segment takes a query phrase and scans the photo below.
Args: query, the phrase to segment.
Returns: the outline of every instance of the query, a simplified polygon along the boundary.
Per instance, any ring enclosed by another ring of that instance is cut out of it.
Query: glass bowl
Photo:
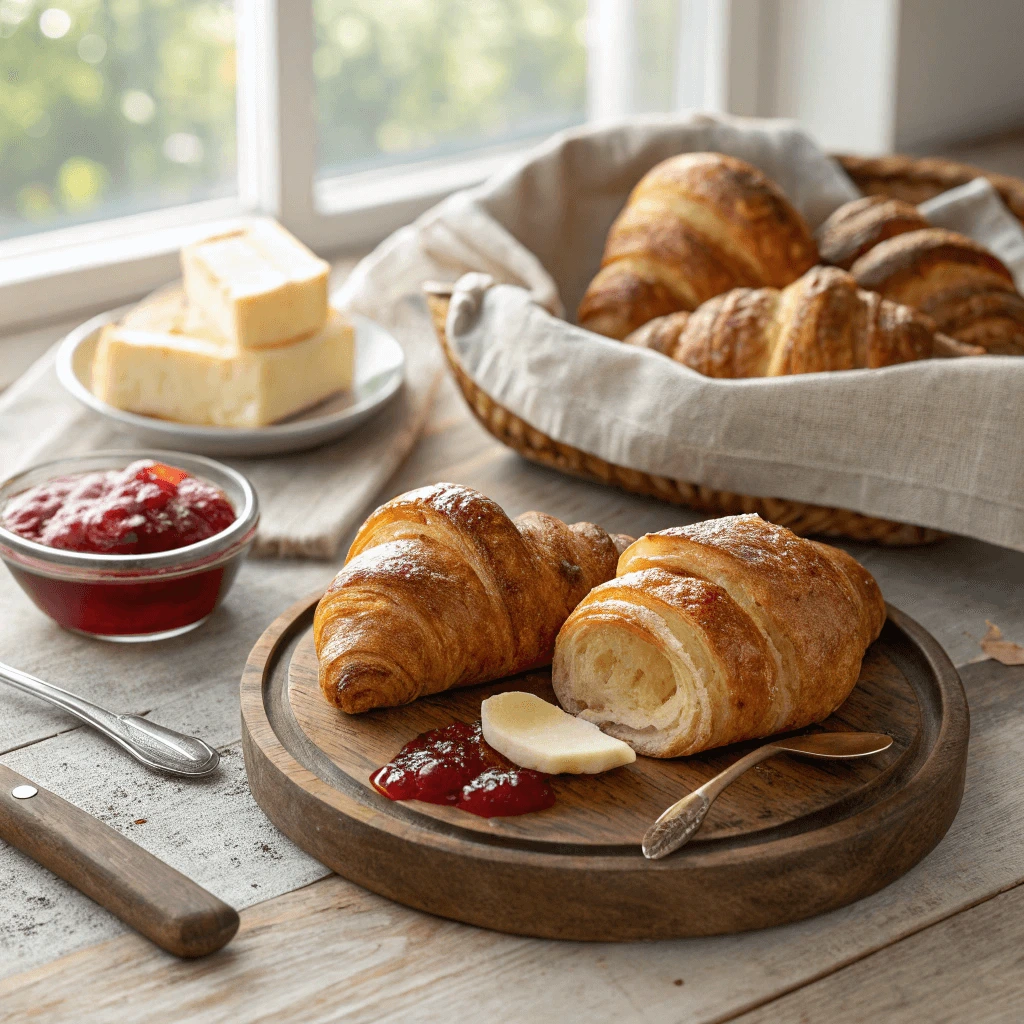
[[[227,529],[202,541],[166,552],[131,555],[83,553],[44,546],[0,527],[0,558],[32,601],[62,627],[78,633],[111,641],[130,642],[158,640],[176,636],[198,627],[220,603],[234,581],[242,559],[254,540],[259,520],[258,499],[252,486],[243,475],[212,459],[178,452],[154,450],[122,450],[91,453],[42,463],[0,483],[0,511],[12,496],[56,477],[102,470],[119,470],[142,458],[175,466],[222,489],[238,517]]]

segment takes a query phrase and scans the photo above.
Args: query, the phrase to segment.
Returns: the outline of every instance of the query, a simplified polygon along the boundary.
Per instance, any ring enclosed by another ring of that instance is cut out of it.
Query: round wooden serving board
[[[349,717],[326,703],[319,691],[311,627],[315,598],[293,606],[270,626],[251,652],[241,684],[244,755],[252,793],[273,822],[298,845],[343,876],[382,895],[430,913],[512,933],[577,940],[621,940],[725,933],[777,925],[834,909],[880,889],[907,871],[938,843],[956,814],[962,794],[969,729],[967,701],[956,671],[936,641],[915,622],[893,608],[881,636],[866,655],[859,683],[845,704],[820,728],[885,732],[894,737],[893,747],[877,757],[839,764],[778,756],[748,772],[717,800],[698,836],[680,852],[656,863],[642,858],[641,834],[665,807],[715,774],[755,744],[743,744],[680,760],[639,759],[633,764],[599,776],[555,776],[556,806],[540,813],[486,820],[444,805],[389,801],[370,788],[368,776],[418,733],[456,720],[475,721],[483,698],[504,689],[527,689],[553,701],[549,672],[541,671],[422,699],[406,706]]]

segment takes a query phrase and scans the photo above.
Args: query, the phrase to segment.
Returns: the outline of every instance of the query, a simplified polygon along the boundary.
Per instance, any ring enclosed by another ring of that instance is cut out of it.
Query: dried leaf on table
[[[979,643],[986,656],[1005,665],[1024,665],[1024,647],[1016,643],[1004,639],[1000,628],[990,621],[986,620],[988,631]]]

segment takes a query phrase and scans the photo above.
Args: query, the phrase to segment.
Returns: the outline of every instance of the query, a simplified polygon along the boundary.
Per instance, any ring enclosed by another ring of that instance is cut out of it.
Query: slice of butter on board
[[[487,743],[515,764],[549,774],[594,774],[634,762],[637,754],[626,743],[605,734],[594,724],[572,716],[556,706],[531,693],[512,691],[495,695],[484,700],[481,706],[482,732]]]
[[[274,346],[313,334],[322,328],[328,318],[328,281],[330,266],[274,221],[260,220],[242,229],[215,236],[182,248],[181,258],[184,286],[188,300],[225,338],[241,348],[258,349]]]

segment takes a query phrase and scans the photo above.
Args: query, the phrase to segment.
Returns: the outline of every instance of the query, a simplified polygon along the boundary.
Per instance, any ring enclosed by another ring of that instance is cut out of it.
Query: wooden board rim
[[[486,836],[404,815],[382,814],[367,803],[326,783],[302,764],[274,732],[264,702],[264,686],[282,649],[307,627],[320,594],[299,601],[275,620],[254,646],[243,674],[241,688],[243,747],[252,793],[273,822],[300,846],[352,881],[410,906],[503,931],[547,937],[583,939],[618,939],[716,933],[768,926],[830,910],[882,888],[916,863],[934,847],[953,821],[962,794],[969,723],[968,705],[957,671],[935,639],[906,614],[889,607],[890,621],[904,634],[935,680],[940,701],[937,729],[930,750],[909,784],[872,804],[814,831],[811,844],[805,832],[756,843],[740,837],[658,862],[647,862],[638,850],[580,854],[489,840]],[[883,863],[882,870],[804,905],[727,914],[716,925],[705,920],[681,922],[678,913],[666,912],[665,921],[623,922],[605,925],[594,921],[552,927],[484,897],[480,906],[467,894],[461,907],[427,890],[405,869],[412,861],[429,863],[429,868],[412,874],[441,878],[470,859],[511,885],[558,893],[557,879],[571,891],[572,875],[584,867],[592,888],[639,879],[667,881],[685,872],[696,881],[714,875],[738,880],[744,872],[818,871],[829,856],[848,861],[858,852],[883,847],[896,834],[902,835],[902,848]],[[398,858],[399,871],[389,879],[373,866],[383,858]],[[548,875],[553,883],[539,884]]]

